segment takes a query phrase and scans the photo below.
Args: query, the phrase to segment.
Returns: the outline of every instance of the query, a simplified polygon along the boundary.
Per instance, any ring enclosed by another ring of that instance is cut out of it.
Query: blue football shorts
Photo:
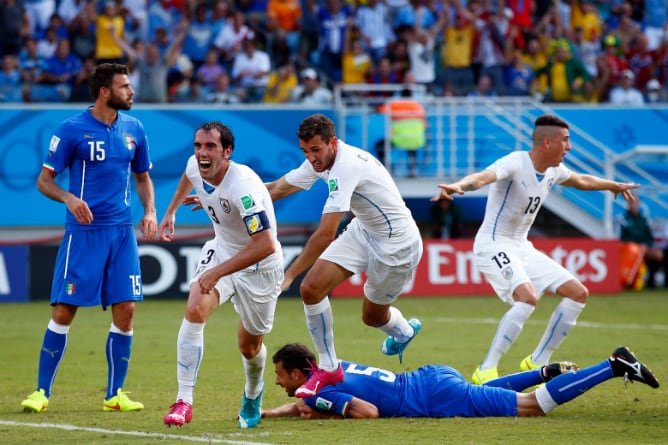
[[[143,299],[139,257],[135,232],[131,225],[86,230],[66,231],[57,255],[53,278],[51,294],[51,304],[64,303],[76,306],[91,306],[102,305],[103,309],[116,303],[127,301],[138,301]]]

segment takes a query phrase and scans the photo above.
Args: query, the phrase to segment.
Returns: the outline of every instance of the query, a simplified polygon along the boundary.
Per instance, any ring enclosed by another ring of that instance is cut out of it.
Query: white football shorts
[[[355,217],[348,225],[345,231],[326,248],[320,258],[334,263],[355,274],[366,272],[367,280],[364,286],[364,294],[373,303],[387,305],[395,301],[399,296],[404,288],[412,283],[423,251],[422,241],[417,227],[412,228],[400,237],[379,239],[370,234],[361,227]]]
[[[497,241],[493,242],[474,242],[474,250],[476,267],[486,278],[500,299],[512,305],[514,301],[512,296],[514,291],[520,284],[531,282],[540,298],[545,291],[555,293],[557,288],[563,284],[575,278],[570,272],[550,257],[535,248],[531,242],[502,242]]]
[[[231,301],[245,329],[252,335],[266,335],[272,330],[277,301],[281,291],[280,287],[284,277],[284,272],[282,267],[269,268],[271,269],[254,270],[250,268],[222,277],[215,286],[219,293],[219,305]],[[219,264],[224,260],[216,248],[217,244],[216,240],[209,240],[201,250],[197,270],[189,284],[197,283],[198,277],[207,270]]]

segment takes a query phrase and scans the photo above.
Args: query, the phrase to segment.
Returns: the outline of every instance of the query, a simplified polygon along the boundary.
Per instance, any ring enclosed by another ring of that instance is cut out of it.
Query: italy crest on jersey
[[[129,135],[124,135],[123,139],[125,147],[129,150],[132,150],[135,145],[136,145],[133,136]]]

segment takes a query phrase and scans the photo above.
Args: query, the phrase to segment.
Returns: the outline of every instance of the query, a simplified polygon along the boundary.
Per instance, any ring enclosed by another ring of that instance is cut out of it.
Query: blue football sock
[[[106,353],[108,368],[108,379],[106,400],[116,395],[118,389],[123,387],[129,364],[131,351],[132,335],[124,335],[114,332],[110,332],[107,339],[106,348]]]
[[[612,369],[607,359],[599,364],[573,372],[564,373],[554,378],[547,383],[545,387],[554,401],[558,404],[563,404],[579,396],[593,387],[601,383],[614,377]]]
[[[516,373],[500,377],[484,383],[484,386],[500,387],[519,392],[536,385],[542,384],[543,380],[541,372],[541,368],[532,370]]]
[[[44,337],[40,353],[38,373],[38,389],[44,389],[46,398],[49,398],[54,380],[65,351],[67,342],[67,334],[63,334],[57,333],[47,328]]]

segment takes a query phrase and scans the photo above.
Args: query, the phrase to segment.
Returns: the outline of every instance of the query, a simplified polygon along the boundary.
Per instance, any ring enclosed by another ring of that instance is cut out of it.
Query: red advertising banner
[[[417,270],[416,278],[411,288],[404,291],[403,295],[416,296],[440,296],[493,295],[493,291],[482,274],[478,272],[473,262],[473,239],[444,241],[438,240],[425,240],[423,256]],[[621,291],[620,276],[620,242],[616,240],[596,240],[588,238],[541,238],[532,240],[535,247],[544,252],[567,269],[589,289],[591,293],[617,293]],[[332,293],[334,297],[358,297],[363,295],[364,276],[355,275],[335,288]]]

